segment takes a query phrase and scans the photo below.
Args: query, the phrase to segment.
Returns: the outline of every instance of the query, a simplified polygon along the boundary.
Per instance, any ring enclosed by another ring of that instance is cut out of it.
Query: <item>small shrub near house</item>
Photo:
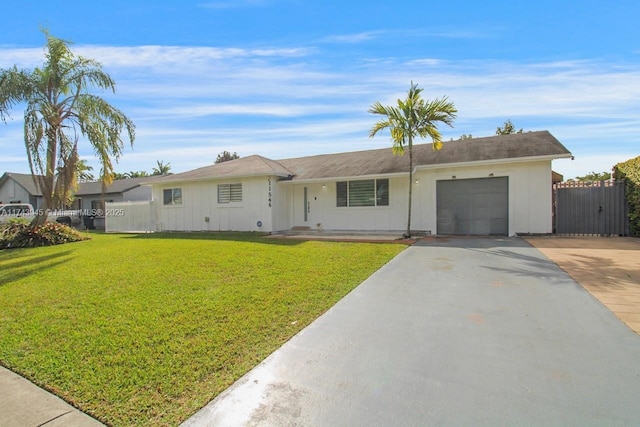
[[[71,227],[59,223],[51,222],[47,222],[41,226],[32,227],[29,222],[20,218],[9,220],[8,223],[0,225],[0,249],[19,248],[25,248],[56,245],[66,243],[86,240],[89,238],[84,236]]]
[[[626,190],[625,188],[626,197],[629,208],[630,235],[635,236],[640,236],[640,156],[615,165],[614,170],[614,175],[616,180],[624,180],[626,183]]]

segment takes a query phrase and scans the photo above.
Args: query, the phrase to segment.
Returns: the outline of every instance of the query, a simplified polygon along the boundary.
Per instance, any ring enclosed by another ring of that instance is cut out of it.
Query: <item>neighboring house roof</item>
[[[167,176],[147,176],[147,177],[116,180],[106,187],[105,194],[123,193],[146,183],[150,183],[161,178],[165,178]],[[0,178],[0,187],[10,178],[20,185],[33,196],[42,196],[42,192],[37,188],[31,174],[26,174],[7,172]],[[75,194],[77,196],[82,196],[102,194],[102,181],[91,181],[79,183],[78,190]]]
[[[153,182],[167,176],[146,176],[148,177],[132,178],[115,180],[105,188],[105,194],[122,193],[145,184]],[[83,182],[79,184],[78,190],[75,194],[77,196],[102,194],[102,181],[91,181],[89,182]]]
[[[31,174],[23,174],[19,173],[5,172],[0,179],[0,187],[10,178],[12,179],[25,189],[27,192],[33,196],[42,196],[42,192],[38,189],[35,183]]]
[[[276,161],[254,155],[193,170],[158,179],[155,183],[164,183],[195,180],[237,178],[251,176],[278,176],[290,178],[294,181],[408,173],[409,157],[407,153],[403,156],[394,156],[389,148],[286,159]],[[532,159],[568,158],[572,155],[556,138],[547,131],[536,131],[516,134],[477,138],[445,142],[443,148],[438,151],[432,150],[432,143],[413,145],[414,166],[420,168],[494,161],[512,161]]]
[[[553,171],[552,172],[552,181],[554,184],[557,183],[561,182],[564,180],[563,175],[557,172]]]

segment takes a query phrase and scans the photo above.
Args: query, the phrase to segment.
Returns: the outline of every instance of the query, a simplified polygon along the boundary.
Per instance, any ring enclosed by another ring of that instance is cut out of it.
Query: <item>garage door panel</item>
[[[462,220],[467,221],[471,220],[473,218],[472,214],[472,210],[467,207],[463,206],[455,209],[454,219]]]
[[[491,204],[488,196],[491,196],[487,194],[474,194],[471,198],[472,208],[475,209],[484,209],[489,208]]]
[[[491,225],[490,221],[484,219],[480,220],[476,219],[471,222],[472,226],[467,234],[487,235],[491,234]]]
[[[437,234],[508,235],[508,177],[500,177],[498,178],[488,178],[453,180],[437,181]]]
[[[474,208],[472,215],[472,219],[477,221],[477,220],[481,219],[484,221],[488,221],[489,218],[491,218],[491,214],[492,208],[488,207],[476,207],[478,208]]]
[[[450,228],[450,232],[446,234],[470,234],[469,231],[471,229],[470,222],[469,220],[457,220],[459,221],[452,222]],[[441,234],[445,234],[443,233],[438,233]]]
[[[508,222],[507,218],[497,218],[495,219],[491,219],[490,226],[490,230],[489,234],[492,235],[505,235],[504,230],[508,230]]]

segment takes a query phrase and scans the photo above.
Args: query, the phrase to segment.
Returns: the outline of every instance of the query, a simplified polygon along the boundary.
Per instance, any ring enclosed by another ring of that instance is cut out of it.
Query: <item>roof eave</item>
[[[373,174],[350,176],[324,177],[319,178],[299,179],[294,178],[293,180],[285,181],[280,181],[283,183],[288,185],[295,184],[309,184],[325,182],[332,182],[342,180],[346,181],[351,180],[362,180],[366,179],[387,178],[405,177],[409,172],[395,172],[393,173],[385,173]]]
[[[496,159],[460,162],[427,164],[425,165],[417,165],[413,171],[422,170],[437,169],[455,167],[482,166],[486,165],[512,163],[520,163],[536,161],[549,161],[557,159],[568,158],[572,157],[571,153],[539,156],[517,157]]]
[[[175,179],[169,180],[165,180],[150,182],[144,182],[140,185],[162,186],[166,184],[171,184],[193,182],[211,181],[218,180],[227,180],[247,178],[264,177],[268,177],[275,176],[279,177],[288,178],[290,175],[283,173],[277,173],[265,173],[243,174],[224,176],[211,176],[192,178]]]

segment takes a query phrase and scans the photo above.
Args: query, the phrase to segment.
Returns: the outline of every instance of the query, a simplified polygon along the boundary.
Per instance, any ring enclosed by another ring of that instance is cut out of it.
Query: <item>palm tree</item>
[[[214,164],[216,164],[232,160],[238,159],[241,157],[236,153],[238,152],[230,153],[231,152],[225,150],[221,153],[219,153],[215,161],[214,160]]]
[[[437,128],[437,123],[440,122],[453,127],[452,122],[456,118],[457,110],[452,102],[446,97],[430,101],[422,99],[421,95],[422,89],[412,82],[405,100],[397,99],[397,106],[384,106],[379,102],[375,102],[367,112],[384,116],[383,120],[377,122],[370,131],[369,137],[373,138],[379,131],[389,128],[393,145],[392,149],[393,155],[403,155],[407,146],[409,153],[409,190],[407,227],[404,237],[411,237],[412,186],[413,182],[413,139],[417,137],[424,138],[431,137],[433,150],[440,150],[443,146],[441,135]]]
[[[24,138],[30,169],[35,182],[43,194],[43,212],[47,209],[61,206],[69,197],[77,180],[78,146],[81,137],[88,139],[101,164],[100,178],[105,186],[113,181],[113,159],[117,162],[124,149],[121,133],[125,130],[132,145],[135,137],[135,125],[124,113],[112,106],[102,98],[88,93],[89,88],[107,89],[115,93],[115,83],[109,75],[103,71],[100,63],[74,54],[69,48],[69,43],[52,36],[45,30],[47,42],[45,55],[46,61],[42,67],[30,71],[20,70],[16,67],[0,70],[0,118],[5,122],[10,110],[16,104],[25,103],[24,122]],[[37,225],[46,222],[46,215],[37,215],[32,224]]]
[[[139,170],[141,171],[131,171],[123,174],[125,179],[134,178],[138,178],[145,177],[149,176],[149,173],[143,170]]]
[[[517,133],[523,133],[523,129],[516,130],[516,128],[509,118],[504,123],[503,127],[497,127],[496,131],[496,135],[505,135]]]
[[[85,159],[78,160],[75,164],[75,171],[71,174],[69,174],[68,180],[69,190],[66,194],[66,197],[60,201],[63,207],[72,205],[74,198],[79,186],[79,183],[83,182],[92,181],[95,179],[92,173],[93,167],[88,165]],[[56,175],[60,181],[64,181],[60,177],[70,172],[69,170],[65,170],[63,166],[57,168]]]
[[[170,163],[164,164],[164,162],[162,161],[157,160],[157,168],[155,168],[154,166],[152,175],[167,175],[171,173],[170,171],[171,169]]]
[[[92,175],[93,167],[88,165],[86,159],[82,159],[77,162],[76,166],[77,178],[78,182],[86,182],[95,180],[93,173]]]

